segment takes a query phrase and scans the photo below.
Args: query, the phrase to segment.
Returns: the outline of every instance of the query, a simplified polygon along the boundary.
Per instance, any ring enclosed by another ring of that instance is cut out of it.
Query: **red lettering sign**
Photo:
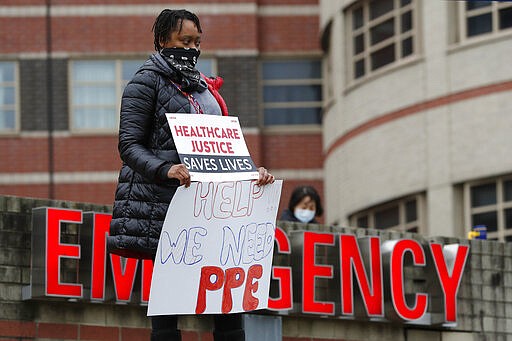
[[[80,259],[80,245],[66,244],[60,242],[61,236],[61,222],[72,223],[82,223],[82,211],[74,210],[51,208],[47,208],[47,214],[46,237],[46,280],[45,285],[46,291],[46,295],[51,296],[58,296],[76,298],[82,298],[82,284],[61,283],[60,279],[61,273],[61,258],[65,258]]]
[[[444,247],[445,253],[441,244],[432,243],[430,246],[436,269],[444,295],[444,301],[445,321],[450,322],[456,322],[457,306],[457,302],[456,298],[466,260],[468,256],[469,250],[469,246],[449,245]],[[451,270],[448,269],[448,263],[452,263]]]
[[[131,299],[131,294],[133,290],[135,279],[136,272],[138,264],[138,259],[128,258],[121,257],[117,255],[111,254],[110,257],[115,290],[116,300],[123,302],[129,302]]]
[[[151,260],[147,260],[147,259],[142,261],[142,285],[141,296],[142,294],[141,301],[142,303],[146,303],[149,302],[150,290],[152,276],[153,270],[153,261]]]
[[[392,252],[390,265],[391,287],[391,295],[394,308],[399,317],[405,320],[417,320],[424,316],[427,308],[428,295],[418,293],[415,295],[416,299],[414,306],[410,308],[405,300],[404,283],[404,268],[403,270],[405,252],[408,252],[412,254],[414,265],[426,266],[424,250],[417,241],[405,239],[397,241]]]
[[[111,215],[107,214],[101,214],[95,213],[93,216],[93,229],[92,254],[91,289],[91,300],[98,300],[102,301],[105,300],[106,263],[106,237],[109,232],[110,223],[111,219]]]
[[[324,233],[304,232],[303,257],[303,288],[302,292],[303,298],[303,312],[308,313],[313,313],[326,314],[330,315],[334,314],[334,302],[320,302],[315,300],[316,292],[315,280],[317,277],[332,278],[333,276],[333,266],[329,265],[317,265],[315,261],[316,257],[316,253],[315,252],[317,244],[324,245],[334,245],[334,235],[330,233]]]
[[[352,268],[355,272],[355,278],[359,287],[368,316],[375,317],[381,317],[384,315],[383,306],[383,284],[380,245],[380,239],[376,237],[367,238],[370,245],[370,266],[369,273],[371,277],[371,286],[367,273],[364,268],[362,256],[355,236],[351,235],[340,235],[340,249],[341,269],[342,277],[341,281],[342,295],[342,313],[345,315],[354,315],[353,299],[354,295],[353,278]]]
[[[442,288],[444,303],[445,322],[456,323],[457,311],[457,295],[470,247],[456,244],[446,245],[435,243],[424,245],[415,240],[407,239],[381,242],[378,237],[357,238],[353,235],[302,231],[292,239],[294,247],[286,233],[277,226],[275,230],[276,251],[280,254],[289,255],[299,251],[302,257],[289,258],[302,260],[297,271],[302,270],[302,311],[309,314],[334,315],[336,310],[344,316],[355,317],[355,299],[360,297],[368,317],[383,317],[413,322],[424,318],[428,308],[428,293],[407,293],[405,287],[404,268],[411,265],[417,267],[434,266],[438,278],[429,278]],[[84,287],[90,290],[90,299],[96,301],[110,300],[113,294],[116,301],[133,302],[138,268],[141,268],[140,298],[134,301],[148,303],[153,267],[152,260],[127,259],[112,254],[107,257],[106,242],[111,218],[108,214],[58,208],[36,208],[34,212],[31,289],[32,297],[45,297],[83,298]],[[239,267],[224,269],[214,266],[206,266],[201,269],[195,312],[199,315],[207,310],[208,296],[216,292],[221,296],[221,311],[228,314],[233,308],[233,290],[243,290],[242,308],[246,311],[254,310],[258,305],[257,294],[263,270],[261,265],[250,266],[246,273]],[[278,281],[279,297],[268,299],[268,309],[280,311],[293,309],[293,290],[292,266],[272,266],[272,279]],[[339,283],[341,301],[317,301],[318,279],[334,281],[333,288]],[[80,283],[63,283],[61,263],[66,257],[80,262]],[[63,224],[80,224],[81,245],[62,243]],[[319,247],[326,254],[339,256],[339,278],[334,278],[334,268],[332,264],[317,264]],[[251,203],[235,203],[227,212],[227,216],[243,214],[252,209]],[[393,308],[391,315],[384,307],[384,278],[389,278],[389,294]],[[257,185],[251,188],[252,199],[262,194]],[[203,202],[199,202],[197,207],[205,209],[204,214],[213,214],[207,211]],[[433,258],[427,258],[424,252],[430,252]],[[334,245],[339,241],[339,249]],[[110,279],[112,284],[105,285]]]
[[[268,310],[285,310],[292,309],[292,294],[293,290],[292,285],[292,270],[290,266],[285,267],[283,266],[272,266],[272,278],[279,281],[280,297],[276,299],[269,297],[268,304]],[[290,242],[287,235],[285,233],[281,228],[277,227],[275,231],[275,239],[278,253],[290,254],[291,252]]]

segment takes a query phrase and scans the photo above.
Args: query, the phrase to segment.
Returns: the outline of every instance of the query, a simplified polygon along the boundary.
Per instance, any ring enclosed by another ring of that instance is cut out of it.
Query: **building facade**
[[[512,159],[509,152],[512,147],[512,105],[510,99],[512,88],[512,68],[508,60],[512,52],[512,4],[508,2],[423,1],[415,0],[358,0],[330,1],[321,1],[322,45],[326,53],[324,57],[324,115],[323,130],[327,215],[326,222],[355,226],[418,232],[426,235],[465,236],[474,226],[486,225],[489,238],[504,241],[512,240]]]
[[[112,203],[120,162],[117,151],[117,132],[120,98],[125,84],[153,50],[152,23],[163,8],[186,8],[198,14],[204,31],[199,69],[207,75],[221,75],[225,81],[221,92],[225,98],[231,114],[238,116],[252,157],[256,164],[265,166],[277,177],[285,180],[283,192],[283,206],[293,187],[299,184],[313,184],[323,195],[323,162],[321,130],[322,84],[319,32],[319,8],[317,0],[276,1],[260,0],[207,1],[119,0],[114,1],[54,0],[5,0],[0,2],[0,188],[1,194],[108,204]]]

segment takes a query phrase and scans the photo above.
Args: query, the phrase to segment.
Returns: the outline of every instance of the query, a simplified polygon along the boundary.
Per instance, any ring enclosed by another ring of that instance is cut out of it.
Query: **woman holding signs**
[[[223,81],[219,78],[205,78],[195,67],[199,55],[202,29],[198,17],[189,11],[164,9],[158,16],[153,25],[155,52],[139,69],[124,90],[121,105],[119,136],[119,151],[123,163],[115,196],[110,233],[106,243],[109,252],[126,257],[154,260],[162,227],[169,204],[178,186],[182,185],[189,186],[191,179],[187,169],[180,161],[165,114],[178,113],[228,115],[227,106],[218,91]],[[214,340],[245,340],[241,314],[215,315]],[[177,316],[153,316],[151,340],[182,340],[177,324]],[[258,185],[273,183],[275,178],[264,168],[260,166]]]

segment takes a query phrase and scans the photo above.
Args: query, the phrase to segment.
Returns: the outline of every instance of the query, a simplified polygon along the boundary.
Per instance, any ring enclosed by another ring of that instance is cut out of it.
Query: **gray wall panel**
[[[238,116],[242,127],[259,127],[258,92],[258,61],[256,57],[236,57],[232,58],[218,58],[218,73],[224,80],[224,85],[220,91],[227,103],[230,115]]]
[[[20,69],[21,131],[40,131],[48,129],[47,114],[47,91],[48,83],[46,67],[46,60],[42,59],[34,60],[20,60]],[[53,126],[54,130],[68,130],[68,100],[67,77],[67,61],[62,59],[54,59],[52,62],[52,76],[51,80],[52,84],[53,106]]]

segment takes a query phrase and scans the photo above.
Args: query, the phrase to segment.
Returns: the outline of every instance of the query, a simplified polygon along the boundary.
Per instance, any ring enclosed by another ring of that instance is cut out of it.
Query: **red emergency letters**
[[[404,270],[406,256],[415,268],[435,267],[436,280],[442,291],[445,317],[443,322],[456,323],[457,311],[457,295],[470,246],[456,244],[446,245],[431,243],[424,245],[413,239],[390,240],[382,242],[379,237],[357,238],[353,235],[304,231],[297,232],[300,242],[299,247],[293,246],[288,235],[278,226],[275,231],[276,250],[278,254],[300,253],[301,278],[292,278],[292,266],[273,266],[271,274],[278,287],[279,295],[268,299],[268,309],[273,310],[293,310],[293,285],[301,285],[302,303],[302,313],[324,315],[339,315],[356,318],[356,302],[362,302],[366,316],[372,318],[389,318],[385,304],[391,304],[395,315],[401,320],[412,322],[422,319],[429,309],[429,292],[414,293],[413,302],[406,300]],[[33,256],[44,260],[44,283],[31,283],[32,298],[48,296],[55,297],[77,298],[96,301],[107,301],[106,284],[108,279],[112,279],[116,301],[133,302],[134,287],[140,288],[140,297],[134,300],[138,303],[148,302],[153,262],[126,259],[106,253],[106,242],[111,216],[106,214],[59,208],[42,208],[33,210],[40,219],[34,219],[33,240]],[[215,266],[205,266],[201,268],[197,295],[196,314],[204,313],[208,304],[208,292],[222,290],[222,313],[230,313],[233,307],[232,290],[243,288],[243,309],[247,311],[254,310],[258,305],[258,300],[255,296],[263,270],[261,265],[254,264],[245,272],[242,268],[236,267],[225,269]],[[91,278],[83,283],[66,283],[61,281],[61,261],[66,258],[79,260],[89,274],[81,274],[80,278]],[[77,224],[90,233],[79,239],[87,245],[61,243],[62,224]],[[319,280],[337,283],[340,291],[332,300],[318,300]],[[325,252],[331,251],[340,259],[334,264],[317,264],[319,247]],[[135,281],[138,268],[141,268],[140,284],[136,285]],[[41,269],[33,269],[33,274],[41,273]],[[37,288],[44,288],[44,293],[38,294]],[[84,292],[89,293],[90,297],[84,297]],[[82,254],[83,250],[88,250],[89,254]],[[383,297],[390,297],[390,303]],[[33,276],[35,282],[39,276]]]

